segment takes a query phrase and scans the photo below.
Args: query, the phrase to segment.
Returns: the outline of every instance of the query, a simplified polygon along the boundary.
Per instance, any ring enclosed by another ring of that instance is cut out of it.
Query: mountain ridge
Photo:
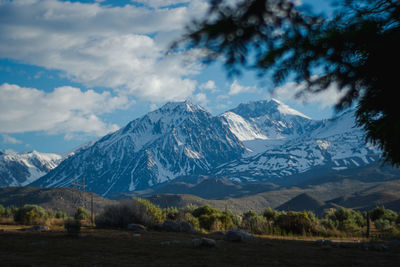
[[[25,186],[35,181],[56,167],[62,160],[62,156],[54,153],[42,153],[35,151],[19,153],[11,150],[0,151],[0,187],[9,186]]]
[[[177,177],[191,175],[209,175],[235,182],[273,181],[278,183],[285,177],[300,175],[317,169],[331,171],[335,171],[363,166],[379,161],[380,151],[364,142],[362,129],[354,127],[354,116],[351,111],[331,120],[315,121],[277,100],[273,99],[241,104],[236,108],[217,116],[213,116],[203,108],[188,101],[180,102],[169,102],[160,108],[130,122],[124,127],[99,139],[94,143],[82,148],[67,158],[56,168],[32,184],[36,186],[53,187],[69,186],[76,180],[85,180],[87,189],[105,196],[142,190],[163,183],[171,182]]]

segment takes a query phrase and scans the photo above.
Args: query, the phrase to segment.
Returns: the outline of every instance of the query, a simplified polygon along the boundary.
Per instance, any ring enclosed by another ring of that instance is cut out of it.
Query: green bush
[[[199,217],[203,215],[213,215],[211,214],[220,212],[219,210],[211,208],[209,205],[207,205],[199,207],[194,210],[193,209],[192,215],[198,218]]]
[[[398,217],[399,217],[397,213],[391,210],[387,209],[383,207],[378,207],[369,212],[370,214],[370,219],[375,222],[374,223],[377,229],[381,231],[387,231],[394,227],[396,224]]]
[[[135,199],[122,201],[118,204],[114,205],[106,206],[102,212],[95,218],[95,222],[97,227],[112,227],[125,228],[128,224],[132,223],[136,223],[141,224],[148,226],[152,226],[154,224],[163,222],[163,214],[161,208],[152,204],[149,201],[137,198],[133,198]]]
[[[362,228],[366,225],[366,221],[360,212],[350,209],[341,208],[336,210],[332,209],[326,211],[323,219],[321,222],[324,227],[328,229],[334,230],[336,229],[353,235],[361,234]]]
[[[318,220],[312,212],[305,212],[307,211],[297,212],[291,211],[287,213],[281,213],[278,217],[276,223],[277,226],[286,233],[299,234],[303,235],[308,234],[315,234],[319,232],[318,225]]]
[[[5,214],[5,209],[0,203],[0,217],[6,217],[4,216]]]
[[[263,216],[264,217],[269,221],[271,222],[275,222],[277,219],[279,215],[279,212],[275,210],[270,207],[269,207],[264,211]]]
[[[151,218],[152,223],[160,223],[164,221],[163,211],[162,210],[159,206],[155,205],[148,200],[140,198],[136,198],[136,196],[133,200],[138,202],[138,205],[141,205],[145,207],[146,212]]]
[[[194,217],[191,213],[185,212],[187,213],[182,213],[180,214],[178,219],[186,222],[190,225],[196,230],[200,230],[200,224],[198,218]]]
[[[263,234],[269,234],[270,224],[266,218],[258,214],[254,210],[250,210],[244,213],[243,212],[242,221],[242,228],[249,232],[260,235]]]
[[[41,224],[45,224],[49,218],[48,213],[46,210],[39,206],[35,205],[25,205],[25,206],[17,210],[14,215],[14,220],[18,223],[26,225]]]
[[[68,217],[66,213],[61,211],[57,211],[54,216],[56,219],[66,219]]]
[[[163,212],[164,212],[165,216],[166,219],[169,220],[178,220],[179,218],[179,216],[180,212],[178,208],[174,207],[167,207],[169,208],[165,208]]]
[[[262,216],[257,214],[254,210],[250,210],[243,214],[242,223],[242,228],[252,233],[257,234],[265,234],[269,233],[270,225],[265,217]]]
[[[225,230],[230,228],[234,226],[233,221],[233,215],[231,211],[223,212],[217,209],[212,208],[208,205],[206,205],[193,210],[192,215],[197,218],[198,218],[201,229],[202,228],[209,231]]]
[[[91,216],[90,211],[89,211],[82,207],[78,207],[74,215],[74,219],[79,220],[89,220]]]

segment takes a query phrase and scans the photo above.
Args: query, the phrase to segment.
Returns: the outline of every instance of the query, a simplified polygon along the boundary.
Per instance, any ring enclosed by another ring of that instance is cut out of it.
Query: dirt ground
[[[16,226],[0,226],[0,266],[375,266],[398,266],[400,259],[400,246],[391,246],[382,251],[365,250],[359,240],[340,240],[349,245],[343,246],[320,245],[314,240],[305,238],[293,240],[269,237],[258,237],[254,239],[236,243],[224,241],[222,236],[213,235],[155,232],[140,235],[130,231],[90,229],[84,229],[79,236],[70,236],[61,228],[45,232],[31,232]],[[217,242],[216,247],[193,247],[192,240],[201,237],[214,238]]]

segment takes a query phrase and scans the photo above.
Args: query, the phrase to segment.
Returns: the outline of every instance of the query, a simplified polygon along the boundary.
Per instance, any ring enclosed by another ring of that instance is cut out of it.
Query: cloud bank
[[[52,0],[17,0],[19,1],[0,1],[0,12],[2,19],[0,26],[0,57],[14,59],[24,63],[40,66],[49,69],[61,70],[68,78],[89,87],[105,87],[124,92],[141,99],[155,101],[182,100],[192,95],[196,87],[196,82],[188,77],[199,72],[199,66],[195,63],[196,55],[192,50],[186,53],[165,53],[171,41],[179,35],[189,19],[204,13],[207,7],[205,2],[195,0],[177,8],[149,8],[131,5],[116,7],[94,3],[64,2]],[[165,1],[145,1],[149,6],[156,7]],[[167,4],[187,2],[172,0]]]
[[[127,104],[127,99],[123,97],[113,97],[109,92],[97,93],[92,90],[84,92],[77,88],[67,86],[56,88],[51,93],[46,93],[40,90],[33,88],[26,88],[5,83],[0,86],[0,133],[17,133],[33,131],[45,131],[50,134],[56,134],[63,133],[68,139],[78,132],[90,135],[101,136],[109,132],[117,130],[119,128],[116,124],[106,123],[99,119],[98,115],[110,112]],[[13,142],[10,138],[6,138],[6,141]]]

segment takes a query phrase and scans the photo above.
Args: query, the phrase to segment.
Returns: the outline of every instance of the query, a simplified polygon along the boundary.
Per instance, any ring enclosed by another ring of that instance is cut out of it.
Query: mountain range
[[[354,111],[350,110],[330,120],[314,120],[275,99],[245,103],[218,116],[214,116],[203,108],[188,101],[180,102],[169,102],[160,108],[134,120],[121,129],[83,147],[66,157],[58,166],[36,181],[31,185],[45,187],[68,187],[75,183],[84,183],[86,190],[108,197],[123,193],[135,192],[189,177],[205,175],[219,178],[234,183],[247,182],[272,182],[277,185],[294,184],[309,179],[322,173],[326,174],[368,165],[380,161],[380,151],[371,145],[365,143],[362,129],[354,127]]]
[[[46,174],[51,170],[58,166],[63,157],[57,154],[41,153],[35,151],[23,153],[18,153],[11,150],[5,150],[0,152],[0,187],[11,186],[24,186],[29,184]]]

